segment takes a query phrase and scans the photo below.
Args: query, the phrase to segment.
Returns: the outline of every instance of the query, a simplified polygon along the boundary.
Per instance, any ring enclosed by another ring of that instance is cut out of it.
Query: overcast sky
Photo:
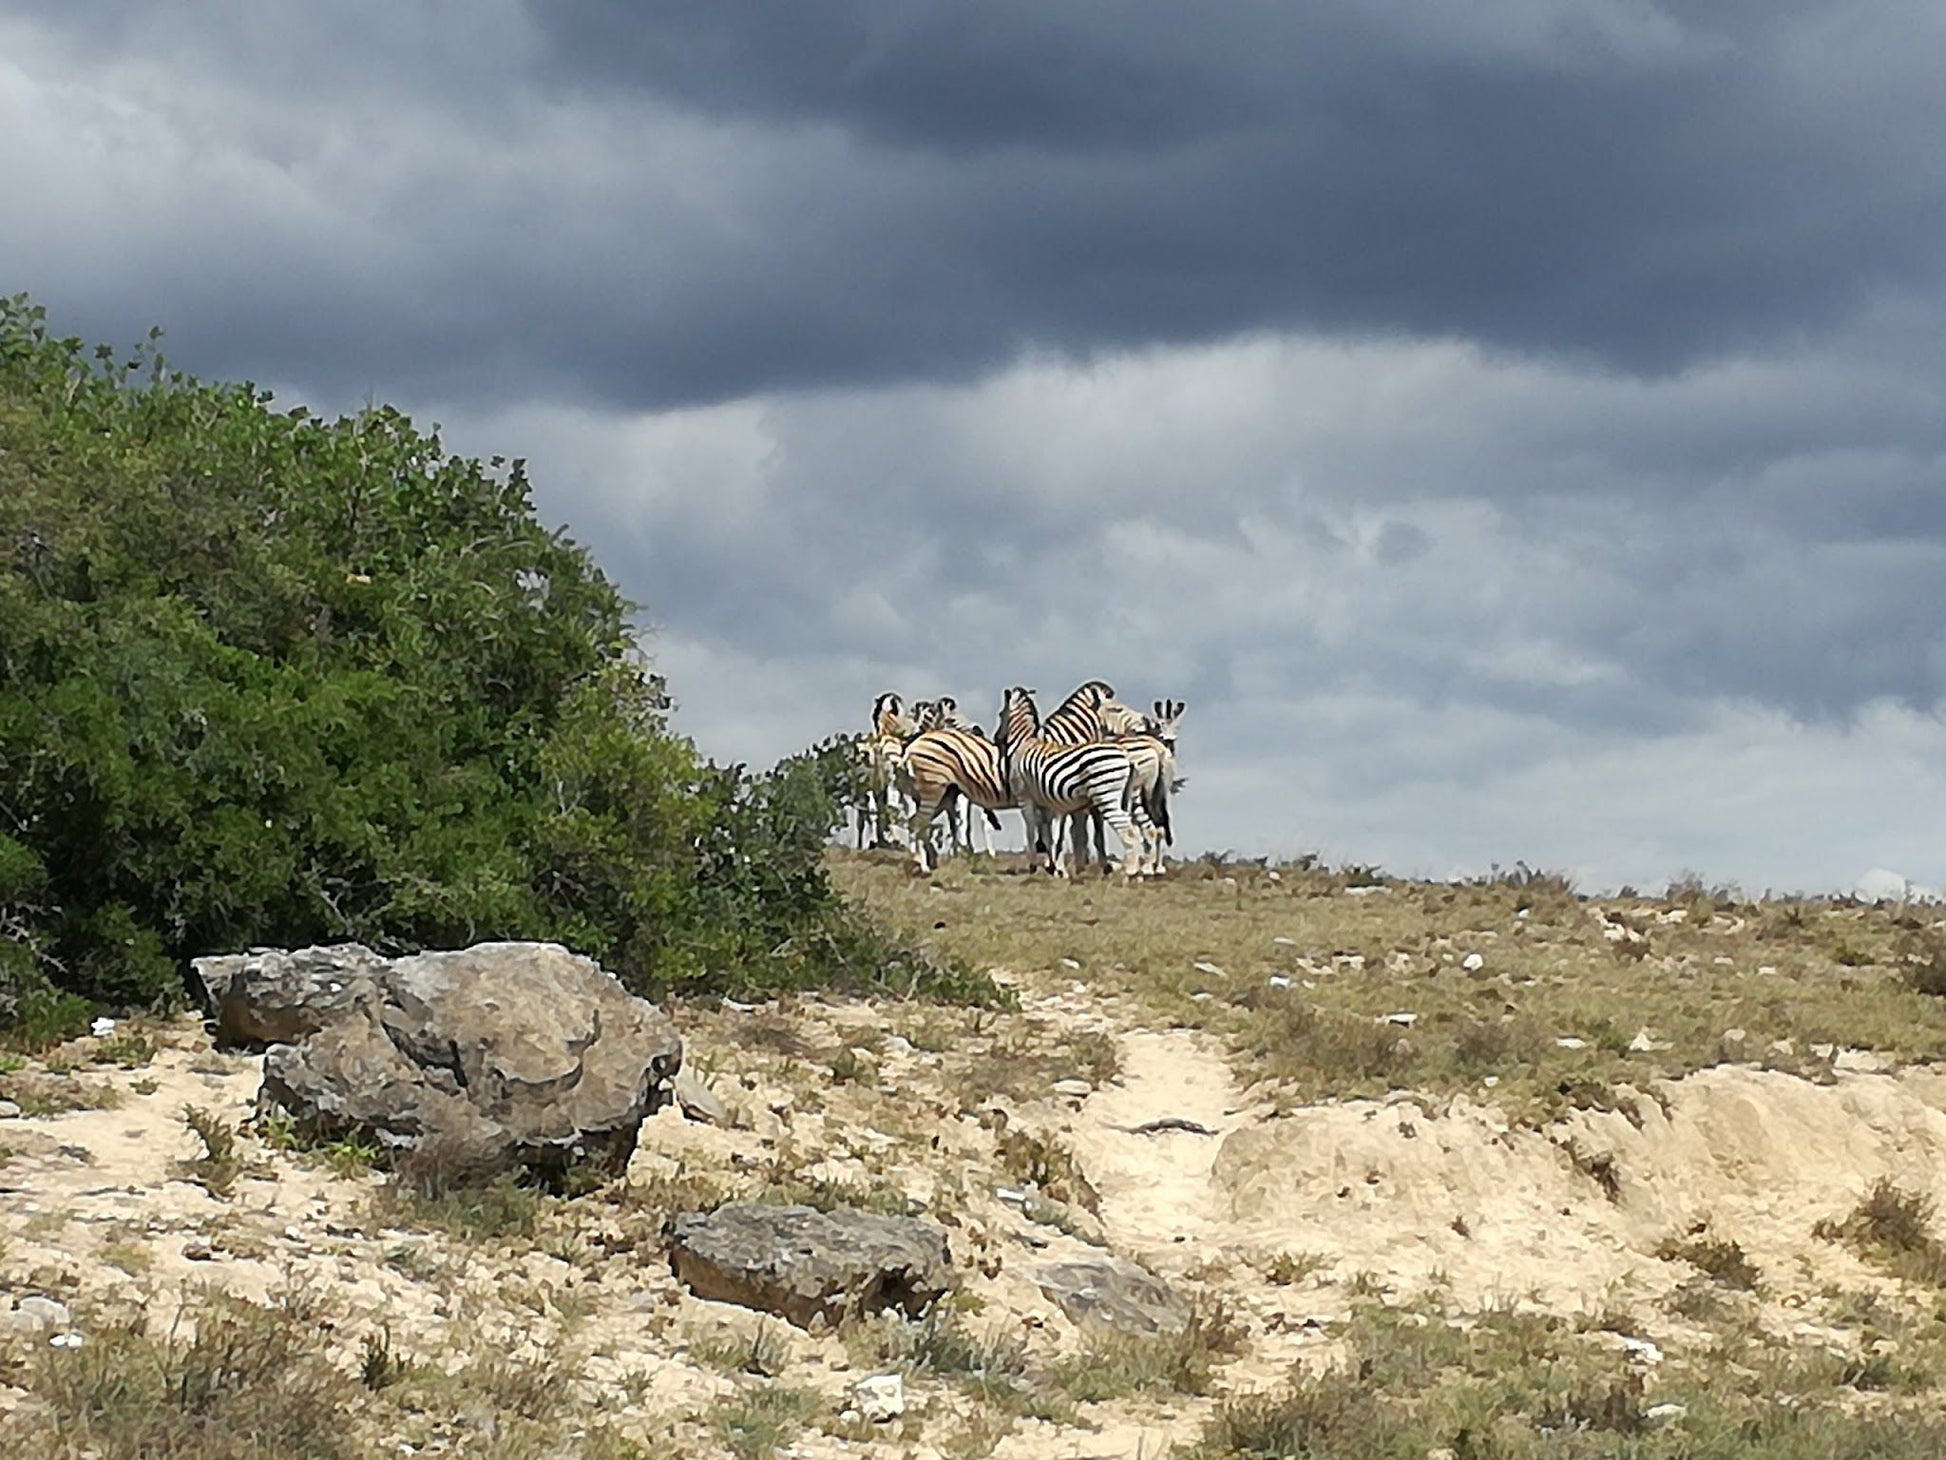
[[[158,323],[177,364],[332,411],[389,400],[467,450],[529,457],[540,503],[644,606],[686,730],[716,757],[763,762],[864,720],[876,692],[951,693],[989,719],[1002,687],[1109,678],[1127,699],[1186,698],[1179,851],[1303,852],[1445,877],[1524,859],[1600,888],[1692,871],[1754,891],[1844,888],[1872,866],[1946,885],[1946,10],[1934,0],[1815,4],[1791,0],[1391,0],[738,4],[351,0],[180,5],[0,0],[0,291],[34,293],[63,332],[127,343]]]

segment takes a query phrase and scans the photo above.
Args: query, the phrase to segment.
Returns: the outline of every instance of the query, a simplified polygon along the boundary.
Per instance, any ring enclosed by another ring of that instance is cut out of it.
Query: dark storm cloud
[[[504,397],[549,381],[554,395],[650,407],[824,384],[971,378],[1033,348],[1072,356],[1281,328],[1459,338],[1649,372],[1826,327],[1889,288],[1937,283],[1946,197],[1932,161],[1946,141],[1934,95],[1944,48],[1938,16],[1918,5],[1856,15],[1821,7],[1347,3],[1322,5],[542,4],[318,13],[256,6],[129,17],[126,7],[37,7],[90,66],[166,57],[186,95],[156,100],[165,124],[207,83],[254,95],[254,121],[225,140],[292,178],[316,213],[302,231],[268,229],[245,190],[206,178],[195,214],[148,218],[127,244],[147,293],[117,314],[187,296],[196,307],[169,320],[180,349],[225,370],[305,378],[318,388]],[[232,276],[220,268],[230,230],[272,232],[271,267]],[[370,164],[318,168],[315,140],[337,132]],[[458,111],[467,124],[433,154],[414,150]],[[89,290],[59,277],[45,286],[58,304]]]

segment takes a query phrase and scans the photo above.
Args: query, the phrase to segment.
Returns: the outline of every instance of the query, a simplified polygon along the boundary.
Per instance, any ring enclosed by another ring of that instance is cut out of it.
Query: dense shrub
[[[843,754],[807,755],[760,776],[710,765],[667,727],[664,685],[633,649],[630,606],[578,545],[536,521],[522,462],[457,457],[390,407],[330,421],[279,409],[254,385],[205,384],[169,368],[150,346],[124,353],[51,336],[41,310],[23,297],[0,302],[0,1016],[51,1031],[94,1001],[127,1006],[173,1001],[185,958],[244,946],[353,938],[390,950],[507,937],[553,937],[600,958],[640,990],[881,981],[901,958],[840,906],[824,878],[820,848],[841,814]]]

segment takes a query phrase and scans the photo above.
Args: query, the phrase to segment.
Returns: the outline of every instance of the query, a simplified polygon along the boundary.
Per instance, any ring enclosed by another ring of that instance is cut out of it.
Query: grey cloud
[[[648,407],[839,383],[968,379],[1035,348],[1071,357],[1277,329],[1462,336],[1502,348],[1654,372],[1831,327],[1895,288],[1937,289],[1946,200],[1928,163],[1946,140],[1933,85],[1946,44],[1918,6],[1840,29],[1822,7],[1438,6],[1347,4],[1310,7],[823,5],[549,5],[422,18],[327,26],[285,7],[154,13],[77,33],[90,81],[163,57],[176,83],[148,97],[165,128],[232,92],[251,119],[222,142],[293,176],[316,212],[298,237],[272,237],[271,267],[209,279],[227,237],[262,225],[252,189],[205,178],[196,213],[171,212],[166,185],[125,244],[148,291],[89,309],[86,326],[126,338],[161,312],[192,367],[306,379],[320,391],[503,399],[520,390]],[[0,240],[47,263],[54,303],[100,300],[30,216],[15,216]],[[336,134],[368,165],[314,166],[306,139]],[[38,11],[46,28],[86,26],[65,8]],[[71,226],[114,228],[109,208]]]

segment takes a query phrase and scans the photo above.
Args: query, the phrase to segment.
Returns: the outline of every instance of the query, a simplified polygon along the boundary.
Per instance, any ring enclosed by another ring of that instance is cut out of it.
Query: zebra
[[[1118,735],[1116,741],[1128,749],[1136,765],[1135,793],[1147,810],[1150,823],[1149,854],[1144,875],[1162,875],[1164,845],[1173,845],[1173,829],[1169,799],[1183,784],[1176,771],[1175,751],[1179,721],[1187,705],[1181,700],[1157,700],[1152,703],[1152,713],[1144,719],[1142,730]],[[1094,831],[1098,855],[1105,866],[1107,859],[1099,822]]]
[[[871,829],[875,848],[896,844],[892,837],[892,800],[898,792],[899,770],[907,742],[919,728],[905,710],[901,697],[889,691],[878,696],[872,708],[872,728],[859,743],[867,774],[867,796],[856,809],[858,846],[863,849],[868,825]]]
[[[959,850],[958,802],[962,798],[982,812],[989,823],[988,854],[992,853],[991,830],[998,828],[997,810],[1013,809],[1018,803],[1007,781],[998,746],[974,727],[943,725],[923,732],[906,745],[900,766],[903,789],[913,805],[910,823],[914,861],[918,871],[929,873],[938,865],[931,840],[931,826],[941,807],[947,808],[953,849]]]
[[[1051,840],[1052,818],[1092,809],[1114,830],[1123,849],[1122,873],[1132,876],[1139,870],[1142,848],[1131,812],[1147,818],[1139,802],[1131,806],[1129,792],[1135,769],[1128,753],[1115,743],[1097,738],[1082,744],[1064,744],[1047,739],[1030,689],[1016,686],[1004,692],[997,746],[1007,787],[1027,815],[1030,851],[1046,849],[1052,873],[1066,876],[1058,843]],[[1107,697],[1100,682],[1089,682],[1068,699],[1062,709],[1090,702],[1096,711]]]
[[[1174,843],[1168,819],[1167,785],[1174,777],[1175,722],[1183,708],[1181,702],[1170,702],[1174,711],[1165,721],[1165,701],[1154,701],[1155,715],[1148,716],[1116,700],[1113,687],[1103,680],[1088,680],[1078,687],[1041,725],[1042,738],[1069,745],[1112,739],[1128,753],[1135,767],[1130,789],[1130,809],[1144,840],[1141,876],[1161,874],[1164,843]],[[1055,827],[1056,851],[1064,835],[1071,840],[1077,869],[1087,860],[1088,828],[1091,823],[1098,862],[1106,869],[1105,822],[1089,808],[1067,819],[1067,827]]]
[[[976,832],[985,832],[985,854],[991,857],[996,853],[994,834],[999,828],[999,821],[992,807],[969,801],[965,835],[962,835],[961,806],[962,793],[957,784],[946,788],[943,805],[947,816],[950,846],[955,853],[963,850],[970,855],[975,851]],[[920,733],[937,730],[964,731],[986,740],[983,728],[967,719],[951,696],[943,696],[936,700],[921,702],[913,707]],[[917,811],[917,799],[910,784],[905,789],[914,815]],[[977,805],[985,824],[971,814]],[[926,835],[930,834],[931,813],[925,819]],[[934,805],[933,814],[940,808]]]

